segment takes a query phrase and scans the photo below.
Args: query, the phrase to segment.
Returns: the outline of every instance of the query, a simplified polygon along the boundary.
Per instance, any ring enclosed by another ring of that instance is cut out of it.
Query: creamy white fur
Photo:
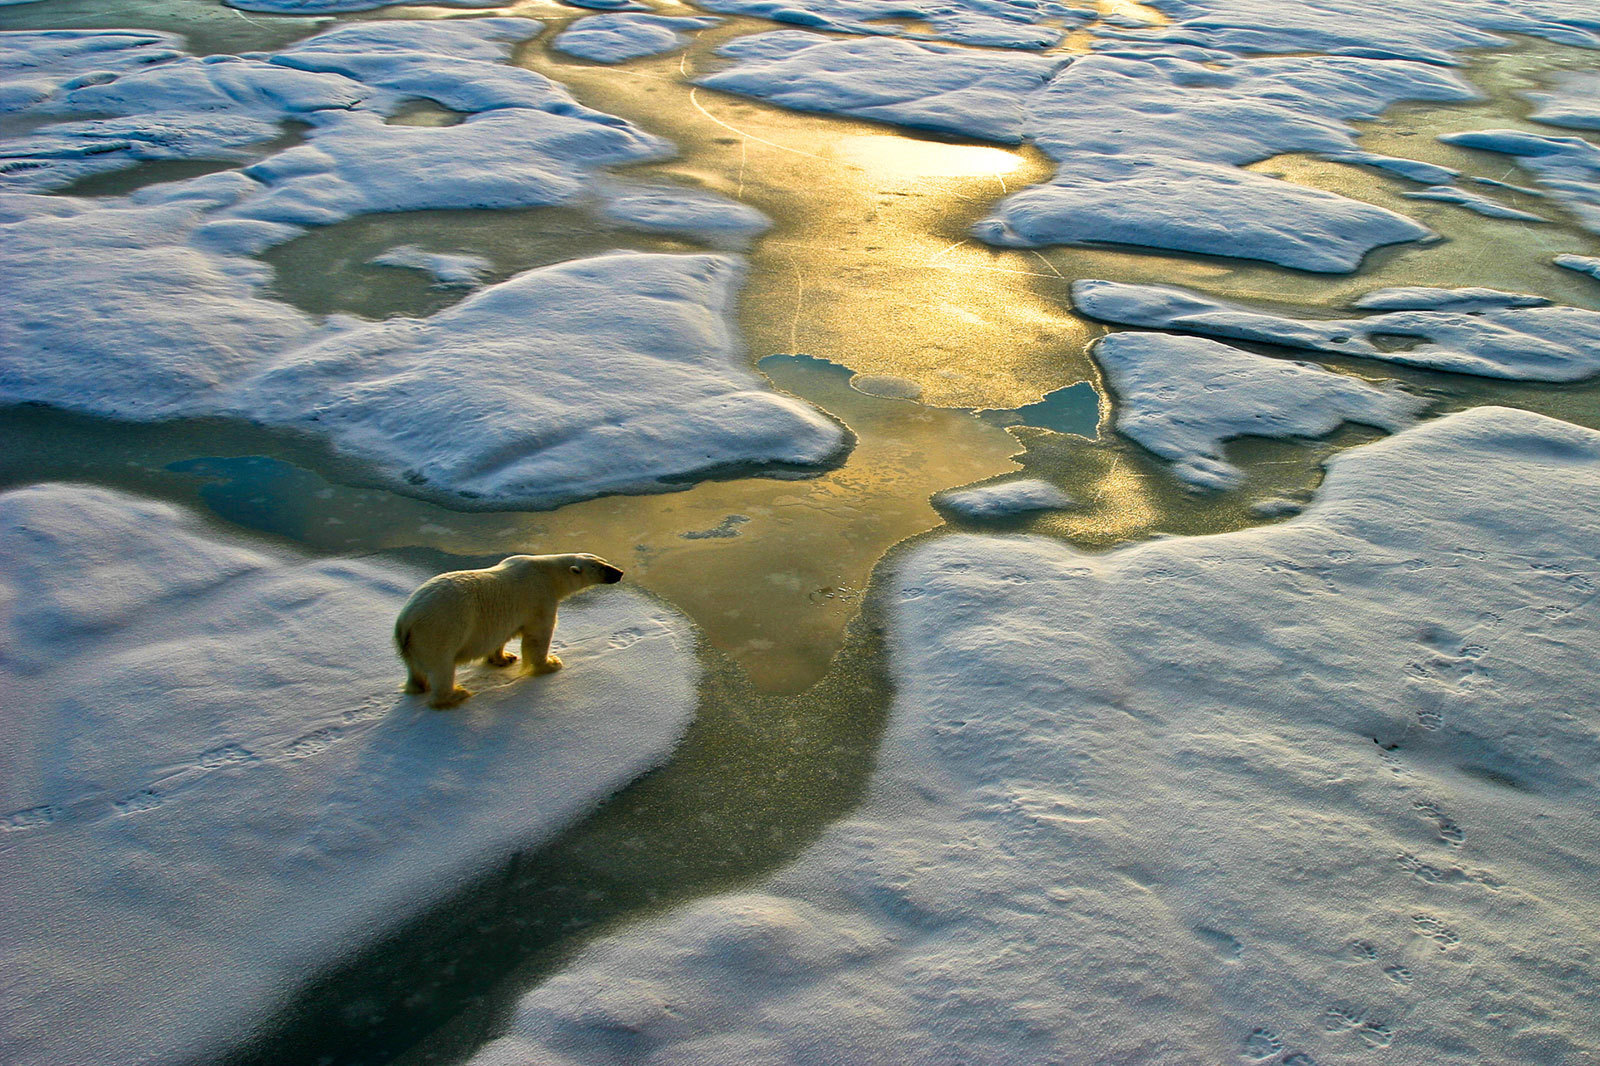
[[[454,707],[472,694],[454,683],[455,665],[481,658],[493,666],[509,666],[517,658],[503,651],[506,642],[519,634],[527,672],[537,674],[561,669],[561,659],[548,654],[560,600],[590,585],[620,581],[622,571],[596,556],[585,554],[509,556],[492,568],[449,572],[434,577],[418,588],[402,608],[395,625],[395,642],[407,669],[406,692],[431,692],[430,706],[441,708]]]

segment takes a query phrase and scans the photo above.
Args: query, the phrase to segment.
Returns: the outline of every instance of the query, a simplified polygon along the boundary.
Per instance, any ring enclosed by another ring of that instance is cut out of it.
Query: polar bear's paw
[[[548,655],[543,663],[534,667],[531,672],[536,675],[554,672],[561,669],[564,665],[561,659],[554,655]]]
[[[457,685],[447,694],[441,695],[430,701],[430,706],[436,709],[448,709],[457,706],[473,695],[471,691]]]
[[[518,657],[514,654],[508,653],[502,649],[491,653],[487,656],[485,660],[488,665],[495,667],[506,667],[511,665],[516,662]]]

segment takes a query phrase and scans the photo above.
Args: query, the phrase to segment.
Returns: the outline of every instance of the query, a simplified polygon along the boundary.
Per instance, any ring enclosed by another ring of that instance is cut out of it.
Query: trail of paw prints
[[[1440,839],[1453,846],[1460,846],[1466,841],[1465,833],[1455,822],[1445,815],[1437,804],[1426,800],[1420,800],[1413,803],[1413,809],[1436,823]]]
[[[1453,865],[1447,868],[1436,866],[1410,854],[1402,854],[1397,857],[1399,865],[1418,880],[1430,885],[1457,884],[1476,884],[1494,893],[1505,887],[1505,882],[1484,870],[1471,870]]]
[[[1260,1066],[1276,1061],[1281,1066],[1318,1066],[1317,1061],[1307,1052],[1292,1049],[1280,1060],[1276,1057],[1285,1050],[1285,1041],[1276,1031],[1264,1026],[1260,1026],[1253,1029],[1244,1039],[1241,1051],[1244,1058]]]
[[[1390,1046],[1395,1035],[1391,1027],[1380,1021],[1370,1020],[1362,1013],[1347,1006],[1335,1005],[1327,1009],[1324,1016],[1324,1028],[1330,1032],[1346,1032],[1355,1036],[1370,1048],[1380,1048]]]
[[[1244,1057],[1260,1062],[1270,1059],[1283,1049],[1284,1043],[1277,1033],[1264,1027],[1257,1027],[1244,1039]]]
[[[1449,951],[1461,945],[1461,938],[1459,934],[1436,917],[1425,912],[1412,915],[1412,921],[1416,932],[1428,939],[1434,941],[1441,951]]]

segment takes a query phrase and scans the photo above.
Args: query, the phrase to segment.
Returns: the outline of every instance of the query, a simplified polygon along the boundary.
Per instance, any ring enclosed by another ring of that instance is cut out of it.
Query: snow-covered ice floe
[[[838,456],[847,436],[839,425],[801,401],[765,388],[743,364],[731,317],[742,265],[731,257],[618,253],[528,270],[426,320],[397,319],[353,328],[277,357],[221,398],[221,409],[240,418],[315,432],[416,487],[438,486],[467,499],[553,505],[604,493],[655,491],[679,481],[731,469],[821,465]]]
[[[605,63],[618,63],[630,59],[672,51],[689,42],[686,34],[720,23],[720,18],[670,17],[630,13],[612,14],[608,13],[580,19],[557,36],[552,46],[558,50],[577,57]]]
[[[493,265],[482,256],[432,252],[414,245],[398,245],[369,260],[370,264],[416,270],[431,275],[437,287],[473,287],[480,283]]]
[[[980,52],[967,48],[878,37],[840,40],[798,30],[785,30],[739,38],[721,47],[717,53],[737,60],[733,67],[695,79],[701,86],[758,97],[792,109],[840,114],[1005,143],[1018,143],[1024,132],[1024,104],[1028,95],[1039,88],[1064,61],[1031,55]]]
[[[1441,135],[1438,140],[1456,146],[1506,154],[1515,158],[1520,166],[1532,172],[1551,197],[1571,211],[1585,229],[1600,234],[1600,148],[1579,136],[1553,137],[1516,130],[1497,129],[1472,131]]]
[[[1600,71],[1565,71],[1556,73],[1554,85],[1547,91],[1523,93],[1538,106],[1529,116],[1530,120],[1550,125],[1581,129],[1600,130]]]
[[[1476,98],[1475,90],[1450,71],[1425,63],[1349,56],[1305,56],[1201,61],[1181,55],[1095,55],[1073,58],[978,54],[969,49],[883,38],[839,40],[793,29],[743,38],[719,49],[734,65],[698,79],[699,84],[769,100],[789,108],[842,114],[1006,143],[1031,140],[1060,164],[1053,182],[1009,196],[973,232],[990,243],[1012,246],[1109,243],[1264,260],[1307,271],[1350,272],[1373,247],[1431,237],[1426,226],[1387,209],[1238,168],[1279,154],[1310,151],[1337,160],[1380,166],[1436,184],[1454,176],[1449,169],[1362,152],[1348,121],[1374,117],[1399,99],[1458,101]]]
[[[1581,47],[1600,47],[1600,15],[1589,0],[1523,0],[1513,5],[1494,0],[1452,0],[1444,5],[1433,0],[1319,0],[1318,4],[1285,3],[1280,0],[1149,0],[1150,5],[1170,17],[1169,25],[1140,33],[1139,38],[1242,53],[1306,52],[1406,59],[1446,65],[1458,62],[1456,54],[1466,49],[1505,46],[1501,33],[1516,33]]]
[[[1356,270],[1365,254],[1378,246],[1424,239],[1433,232],[1421,224],[1389,210],[1321,190],[1298,186],[1230,166],[1159,157],[1151,158],[1088,154],[1066,161],[1053,182],[1015,194],[972,229],[975,236],[993,245],[1031,247],[1055,244],[1125,244],[1165,250],[1263,260],[1306,271],[1344,273]]]
[[[623,588],[567,601],[557,633],[567,669],[539,679],[516,679],[514,671],[467,668],[462,680],[479,694],[459,710],[443,714],[398,691],[404,674],[390,637],[399,605],[426,574],[369,560],[313,559],[228,539],[173,506],[90,487],[46,484],[0,494],[0,678],[10,710],[0,728],[0,983],[0,1058],[10,1065],[192,1062],[234,1044],[309,977],[439,900],[513,851],[545,841],[641,773],[665,761],[694,715],[698,672],[687,622],[664,606]]]
[[[951,490],[934,495],[932,502],[939,508],[963,518],[980,521],[1012,518],[1041,511],[1065,509],[1075,506],[1075,500],[1055,485],[1039,479],[1022,479],[965,489]]]
[[[474,1066],[633,1063],[1015,1063],[1345,1062],[1373,1054],[1399,1065],[1584,1062],[1600,1042],[1600,958],[1585,931],[1600,902],[1600,717],[1600,605],[1600,434],[1533,414],[1480,407],[1341,454],[1308,513],[1280,524],[1218,536],[1161,540],[1092,556],[1046,538],[955,536],[920,545],[899,561],[890,591],[895,703],[869,798],[782,874],[748,890],[709,898],[603,938],[524,998],[504,1036],[480,1051]]]
[[[317,434],[369,461],[397,488],[484,505],[549,506],[610,491],[661,490],[704,475],[824,467],[848,450],[849,434],[809,406],[767,389],[745,366],[731,315],[742,264],[729,257],[639,255],[604,257],[522,273],[426,320],[319,321],[262,293],[270,272],[250,255],[323,225],[366,212],[585,203],[605,217],[738,247],[769,224],[759,212],[708,191],[600,178],[595,168],[661,156],[672,147],[615,117],[580,106],[559,84],[504,62],[513,44],[540,29],[527,19],[485,19],[462,22],[366,22],[337,27],[271,55],[193,59],[165,35],[77,31],[0,34],[0,51],[23,60],[0,89],[14,109],[41,114],[109,113],[148,131],[187,129],[182,155],[198,155],[277,135],[286,117],[310,123],[306,140],[243,167],[99,200],[36,194],[85,174],[72,160],[97,159],[91,169],[130,165],[147,154],[86,143],[78,122],[41,127],[0,170],[0,193],[0,282],[10,304],[0,320],[0,402],[40,402],[105,416],[143,420],[228,414]],[[469,115],[444,128],[389,124],[385,117],[419,95]],[[405,256],[406,261],[470,283],[472,263]],[[242,132],[219,139],[212,134],[235,120]]]
[[[1050,0],[705,0],[697,6],[720,13],[744,15],[834,32],[925,39],[933,36],[956,44],[1019,49],[1042,49],[1055,44],[1063,38],[1063,28],[1078,25],[1093,17],[1084,7]],[[900,19],[917,21],[919,25],[908,27],[894,23]]]
[[[1449,290],[1419,288],[1386,290],[1368,297],[1392,309],[1360,319],[1300,319],[1254,310],[1178,287],[1138,285],[1099,280],[1079,280],[1071,288],[1075,309],[1100,321],[1149,329],[1165,329],[1378,360],[1444,371],[1516,380],[1562,382],[1585,380],[1600,372],[1600,313],[1568,306],[1542,306],[1544,299],[1483,289]]]
[[[1563,254],[1554,258],[1553,263],[1562,268],[1585,274],[1600,280],[1600,257],[1584,256],[1573,254]]]
[[[1397,388],[1380,387],[1312,365],[1259,356],[1205,338],[1156,333],[1124,332],[1104,337],[1092,350],[1116,399],[1116,428],[1122,433],[1173,464],[1173,474],[1199,488],[1220,489],[1242,481],[1242,471],[1222,459],[1222,443],[1245,435],[1276,438],[1323,436],[1349,421],[1394,431],[1408,425],[1428,402]]]
[[[1402,195],[1410,199],[1425,200],[1455,204],[1487,217],[1538,223],[1549,221],[1534,213],[1511,207],[1489,196],[1447,185],[1436,185],[1425,189],[1404,192]]]

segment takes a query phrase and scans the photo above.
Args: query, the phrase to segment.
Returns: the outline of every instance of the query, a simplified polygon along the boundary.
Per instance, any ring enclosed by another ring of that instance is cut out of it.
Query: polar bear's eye
[[[575,574],[581,574],[582,570],[581,566],[577,565],[573,565],[570,567],[570,571]]]

